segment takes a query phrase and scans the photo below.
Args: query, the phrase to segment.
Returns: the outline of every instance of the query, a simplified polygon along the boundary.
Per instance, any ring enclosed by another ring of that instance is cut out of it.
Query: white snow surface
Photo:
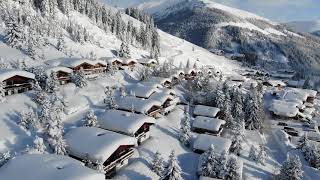
[[[147,113],[148,110],[154,106],[159,106],[159,108],[162,104],[158,101],[157,101],[150,99],[143,99],[131,96],[128,96],[121,98],[118,100],[117,101],[118,108],[124,110],[131,111],[132,107],[133,108],[135,112],[142,113]]]
[[[136,140],[135,138],[124,135],[110,131],[98,128],[92,127],[80,127],[76,128],[70,130],[65,136],[67,147],[71,155],[84,159],[88,154],[88,158],[93,162],[104,162],[122,145],[131,145],[136,146]]]
[[[219,108],[207,106],[201,105],[196,105],[194,110],[193,114],[197,116],[204,116],[214,118],[216,117],[220,110]]]
[[[86,167],[80,162],[67,156],[56,155],[42,154],[27,154],[18,156],[12,159],[6,164],[0,168],[0,179],[5,180],[68,180],[104,180],[105,178],[104,174],[100,173],[97,171],[90,169]]]
[[[193,127],[195,128],[199,128],[208,130],[213,131],[219,131],[220,127],[226,123],[224,120],[216,119],[217,118],[212,118],[201,116],[197,116],[193,122]]]
[[[32,73],[30,73],[26,71],[19,70],[13,69],[1,69],[0,72],[0,81],[3,81],[15,76],[19,76],[24,77],[31,79],[35,79],[35,75]]]
[[[203,151],[207,151],[210,147],[212,144],[214,147],[214,151],[219,154],[221,154],[224,150],[228,153],[231,145],[231,140],[226,138],[220,137],[204,134],[199,134],[196,138],[193,145],[193,149],[201,150]]]
[[[281,100],[273,100],[269,108],[270,111],[277,115],[287,117],[296,117],[299,111],[298,106],[300,106],[300,104],[295,102],[289,102]]]
[[[132,113],[130,112],[123,111],[117,110],[107,110],[106,112],[102,114],[98,117],[99,127],[109,130],[126,134],[130,136],[134,136],[135,133],[146,123],[151,124],[155,124],[155,119],[151,117],[145,115]]]

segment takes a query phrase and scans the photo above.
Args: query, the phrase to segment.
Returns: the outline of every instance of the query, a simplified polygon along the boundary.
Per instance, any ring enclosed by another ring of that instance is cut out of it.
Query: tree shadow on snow
[[[152,178],[146,176],[138,172],[131,170],[124,170],[122,174],[125,174],[126,177],[128,177],[128,179],[143,180],[152,180]]]
[[[244,172],[248,172],[248,174],[250,174],[255,177],[260,178],[265,177],[272,177],[273,175],[273,174],[264,170],[260,168],[247,163],[246,162],[244,166],[243,169],[244,167]],[[269,178],[265,178],[267,179]]]
[[[169,136],[173,137],[174,138],[178,138],[178,131],[176,129],[170,128],[170,130],[169,130],[166,128],[160,127],[162,126],[157,126],[157,130],[158,129]]]
[[[195,153],[191,152],[189,153],[184,153],[177,156],[177,158],[179,162],[179,164],[183,172],[182,177],[183,175],[183,179],[187,180],[191,179],[189,180],[197,179],[196,170],[197,172],[198,167],[199,155]]]

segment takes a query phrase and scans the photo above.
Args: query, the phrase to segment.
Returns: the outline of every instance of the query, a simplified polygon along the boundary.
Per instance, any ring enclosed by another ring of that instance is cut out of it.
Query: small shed
[[[220,132],[221,133],[226,122],[223,120],[201,116],[197,116],[194,121],[193,124],[193,131],[197,133],[202,133],[200,134],[206,133],[218,136],[220,136]]]
[[[151,127],[155,123],[155,119],[151,117],[142,114],[138,114],[130,112],[117,110],[107,110],[106,112],[100,115],[98,119],[99,125],[101,128],[130,136],[134,137],[137,139],[138,143],[139,144],[146,140],[150,137],[150,125]]]
[[[157,65],[158,61],[157,63],[157,60],[153,59],[143,58],[139,59],[138,58],[138,62],[143,65],[145,66],[149,66],[149,67]]]
[[[70,156],[81,161],[85,160],[89,160],[97,165],[99,163],[103,164],[106,177],[112,177],[116,172],[118,170],[125,165],[128,164],[128,159],[132,156],[134,152],[134,148],[136,144],[136,139],[132,137],[94,127],[78,127],[70,130],[65,136],[66,141],[68,150]]]
[[[157,101],[150,99],[145,99],[139,98],[132,96],[127,96],[117,100],[118,109],[121,110],[132,112],[132,111],[136,113],[143,114],[153,117],[157,117],[161,111],[162,110],[161,106],[162,104],[158,101]]]
[[[10,95],[14,94],[21,93],[28,91],[32,89],[32,83],[33,83],[35,79],[35,75],[26,71],[11,69],[1,69],[0,72],[0,82],[2,82],[4,86],[5,94],[6,95]]]
[[[194,116],[202,116],[214,118],[217,116],[220,111],[220,109],[215,107],[200,105],[196,105],[193,113]]]
[[[97,171],[90,169],[86,167],[80,162],[67,156],[56,155],[50,154],[27,154],[18,156],[8,161],[4,166],[0,168],[0,176],[2,180],[104,180],[105,176]]]
[[[211,145],[214,145],[214,151],[219,154],[220,154],[224,151],[229,152],[229,150],[231,146],[231,140],[226,138],[220,137],[204,134],[199,134],[196,138],[193,145],[193,150],[196,154],[197,153],[201,154],[209,149]]]

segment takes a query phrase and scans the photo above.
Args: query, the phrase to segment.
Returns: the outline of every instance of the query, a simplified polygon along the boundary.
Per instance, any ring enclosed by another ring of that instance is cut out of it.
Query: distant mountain
[[[133,0],[139,8],[154,15],[157,26],[161,29],[171,34],[208,49],[218,49],[229,53],[244,54],[248,63],[254,65],[260,65],[267,69],[290,68],[294,69],[302,75],[306,73],[315,72],[320,73],[320,40],[306,33],[299,33],[295,30],[284,25],[276,23],[252,13],[223,5],[214,2],[209,0],[173,0],[175,1],[165,0]]]
[[[312,32],[313,35],[318,36],[320,37],[320,30],[318,31]]]
[[[298,31],[312,33],[318,31],[320,31],[320,20],[316,20],[318,21],[296,21],[287,23],[288,26],[293,28]]]

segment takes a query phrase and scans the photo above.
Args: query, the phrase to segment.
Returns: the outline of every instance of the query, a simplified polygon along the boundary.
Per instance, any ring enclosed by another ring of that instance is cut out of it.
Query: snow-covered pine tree
[[[257,156],[257,161],[256,159],[257,163],[263,164],[261,165],[265,165],[266,157],[267,159],[266,147],[264,145],[260,145],[259,148],[259,152]]]
[[[12,157],[11,153],[9,152],[11,151],[6,151],[8,152],[0,153],[0,167],[7,163]]]
[[[220,107],[222,111],[223,112],[221,116],[222,116],[222,117],[226,122],[226,127],[231,128],[233,128],[235,121],[232,115],[232,105],[230,95],[229,93],[226,93],[224,97],[223,106]],[[219,99],[220,102],[223,99]],[[219,92],[222,93],[222,91]]]
[[[38,153],[42,154],[46,153],[46,148],[47,150],[45,143],[44,145],[44,141],[43,138],[41,138],[37,136],[36,136],[33,142],[34,146],[34,148]]]
[[[119,88],[120,94],[120,96],[121,98],[126,97],[126,93],[125,86],[123,86]]]
[[[169,156],[169,161],[167,167],[166,167],[162,176],[160,179],[161,180],[183,180],[183,179],[181,175],[182,171],[178,163],[175,153],[174,149]]]
[[[6,30],[5,39],[7,44],[12,47],[14,48],[21,49],[24,44],[25,37],[24,36],[23,29],[19,22],[18,22],[16,18],[11,15],[10,15],[6,21],[5,21],[7,29]]]
[[[240,180],[241,178],[240,172],[239,168],[240,168],[238,164],[237,159],[236,157],[229,157],[229,158],[226,165],[226,170],[224,178],[226,180]]]
[[[119,57],[125,58],[129,58],[131,57],[130,52],[129,46],[128,46],[127,42],[123,41],[120,48],[119,53]]]
[[[223,109],[225,104],[225,96],[223,92],[220,87],[221,86],[217,86],[215,98],[215,102],[217,107],[221,109]]]
[[[216,170],[217,170],[216,164],[217,166],[217,156],[214,150],[214,146],[212,144],[209,149],[201,156],[202,163],[200,168],[200,172],[199,172],[201,176],[209,177],[214,178],[216,178],[218,174],[217,174]]]
[[[144,81],[150,79],[150,78],[152,75],[152,71],[150,67],[143,67],[141,71],[140,78],[141,81]]]
[[[246,101],[245,105],[247,106],[245,112],[246,110],[246,128],[250,130],[252,130],[261,129],[262,127],[261,113],[259,103],[257,97],[257,95],[252,94],[247,97]]]
[[[191,64],[190,59],[188,59],[185,67],[187,68],[191,68]]]
[[[60,155],[66,155],[67,153],[66,147],[67,147],[66,141],[64,139],[62,135],[63,134],[59,134],[59,135],[55,137],[54,144],[53,143],[54,147],[54,153]]]
[[[32,108],[29,108],[28,111],[22,112],[20,118],[20,119],[18,123],[20,127],[28,131],[32,131],[36,129],[38,126],[38,122],[39,124],[37,117]]]
[[[96,164],[95,165],[94,169],[99,172],[101,173],[105,173],[104,166],[102,161],[98,161],[94,163]]]
[[[82,88],[86,87],[88,84],[88,83],[83,70],[80,70],[80,71],[72,75],[72,81],[77,87]]]
[[[161,176],[163,174],[164,168],[164,162],[162,157],[161,156],[160,152],[157,151],[154,156],[152,163],[152,171],[153,171],[159,176]]]
[[[221,179],[223,179],[225,175],[226,171],[227,157],[228,159],[227,155],[228,156],[227,152],[224,150],[221,154],[217,159],[216,165],[215,168],[216,172],[216,176]]]
[[[50,93],[52,93],[58,91],[60,87],[60,83],[56,72],[52,71],[46,81],[46,91]]]
[[[254,161],[258,160],[257,159],[258,153],[258,149],[253,145],[252,145],[249,152],[249,159],[250,159]]]
[[[230,150],[239,156],[242,149],[242,143],[244,138],[245,128],[244,121],[243,123],[239,123],[235,124],[238,125],[234,128],[233,129],[232,144]]]
[[[243,105],[242,94],[241,94],[239,89],[235,88],[233,91],[233,96],[232,111],[232,115],[236,120],[236,121],[240,122],[243,121]]]
[[[158,60],[160,56],[160,44],[159,35],[156,28],[152,28],[151,43],[151,45],[150,58],[154,58],[154,59]]]
[[[65,52],[66,48],[66,44],[62,33],[61,33],[58,39],[57,46],[57,50],[62,51],[60,52]]]
[[[300,180],[303,178],[303,174],[302,165],[300,159],[297,155],[293,155],[287,154],[287,158],[286,161],[284,161],[280,170],[280,174],[275,177],[279,180]]]
[[[5,86],[3,82],[0,82],[0,103],[2,103],[6,101],[5,92],[5,88],[4,90]]]
[[[85,118],[84,126],[91,127],[97,127],[98,125],[97,117],[92,109],[90,109],[86,115]]]
[[[184,117],[181,119],[180,126],[179,138],[180,142],[187,146],[190,144],[191,133],[190,116],[187,110],[185,110],[184,113]]]

